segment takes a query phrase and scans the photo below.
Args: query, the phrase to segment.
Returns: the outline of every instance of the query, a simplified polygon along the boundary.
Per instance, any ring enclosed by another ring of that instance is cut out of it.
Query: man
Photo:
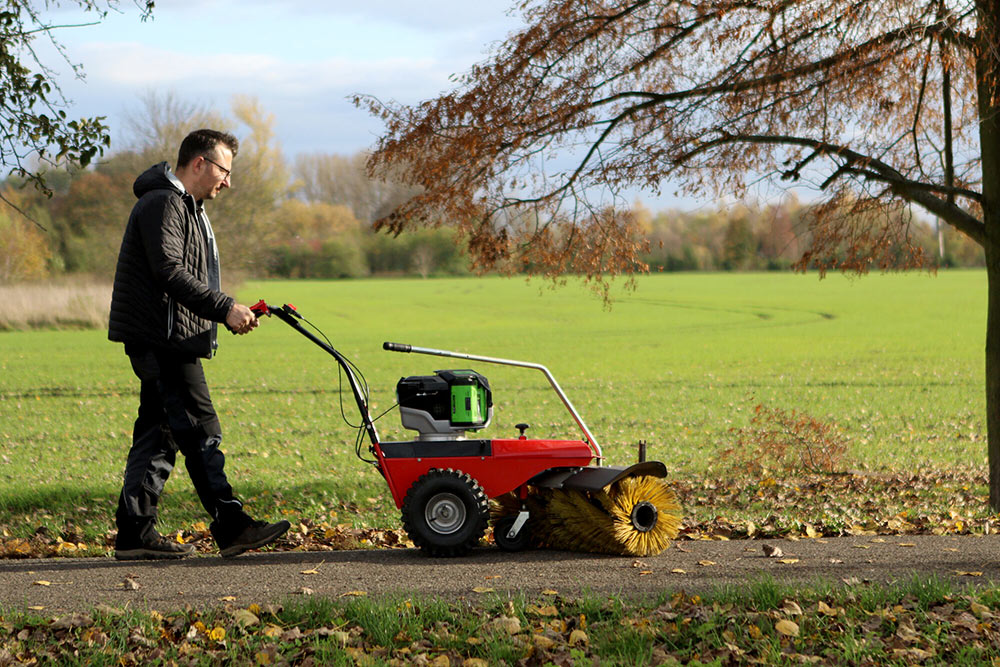
[[[235,136],[212,130],[198,130],[188,135],[181,144],[174,173],[165,161],[150,168],[138,177],[132,189],[138,198],[128,221],[118,259],[111,304],[109,338],[122,343],[140,382],[140,402],[117,511],[116,557],[120,560],[182,558],[194,552],[194,547],[163,538],[154,528],[159,498],[180,450],[199,498],[212,518],[210,529],[222,556],[229,557],[272,543],[290,528],[287,520],[269,524],[251,519],[235,496],[224,472],[224,456],[219,447],[223,432],[211,401],[200,358],[211,358],[217,347],[217,322],[237,334],[247,334],[259,324],[252,311],[221,291],[219,261],[213,231],[202,204],[230,186],[232,163],[239,146]]]

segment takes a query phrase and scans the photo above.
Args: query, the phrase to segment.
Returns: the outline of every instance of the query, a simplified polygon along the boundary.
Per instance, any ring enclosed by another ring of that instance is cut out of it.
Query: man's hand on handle
[[[240,304],[234,304],[227,315],[226,319],[226,323],[233,333],[243,335],[248,333],[258,326],[259,322],[257,318],[248,306]]]

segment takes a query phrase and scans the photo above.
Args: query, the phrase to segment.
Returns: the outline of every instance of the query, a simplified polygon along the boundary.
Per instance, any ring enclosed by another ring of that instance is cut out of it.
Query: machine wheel
[[[494,539],[497,545],[501,550],[509,552],[515,552],[522,551],[528,548],[531,542],[530,527],[529,523],[526,523],[516,537],[512,539],[508,538],[507,534],[516,521],[517,515],[509,515],[498,518],[494,522]]]
[[[430,556],[460,556],[468,553],[484,535],[488,519],[488,502],[486,494],[477,481],[467,474],[453,469],[432,469],[417,480],[410,488],[405,497],[402,508],[402,525],[412,541]]]

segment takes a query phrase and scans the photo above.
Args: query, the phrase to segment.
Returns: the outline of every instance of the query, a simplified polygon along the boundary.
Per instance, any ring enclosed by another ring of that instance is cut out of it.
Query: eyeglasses
[[[229,179],[231,174],[231,170],[224,167],[213,160],[204,156],[200,156],[206,161],[209,162],[219,168],[225,174],[224,179]]]

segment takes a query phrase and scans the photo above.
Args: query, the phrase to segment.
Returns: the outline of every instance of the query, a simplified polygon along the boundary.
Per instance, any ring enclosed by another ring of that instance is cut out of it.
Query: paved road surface
[[[473,599],[490,591],[535,594],[548,589],[567,595],[585,592],[647,597],[668,589],[699,593],[722,585],[741,585],[767,576],[791,584],[824,580],[835,583],[909,581],[916,573],[933,574],[958,585],[992,586],[1000,584],[1000,536],[888,536],[798,540],[678,541],[660,556],[645,558],[602,556],[545,551],[510,554],[486,548],[459,559],[431,559],[414,550],[249,553],[234,559],[202,555],[175,562],[118,562],[108,558],[16,560],[0,561],[0,608],[44,608],[45,613],[88,610],[97,605],[168,611],[191,605],[281,602],[305,594],[339,597],[363,591],[370,596],[397,593]],[[780,548],[782,556],[765,556],[764,545]]]

